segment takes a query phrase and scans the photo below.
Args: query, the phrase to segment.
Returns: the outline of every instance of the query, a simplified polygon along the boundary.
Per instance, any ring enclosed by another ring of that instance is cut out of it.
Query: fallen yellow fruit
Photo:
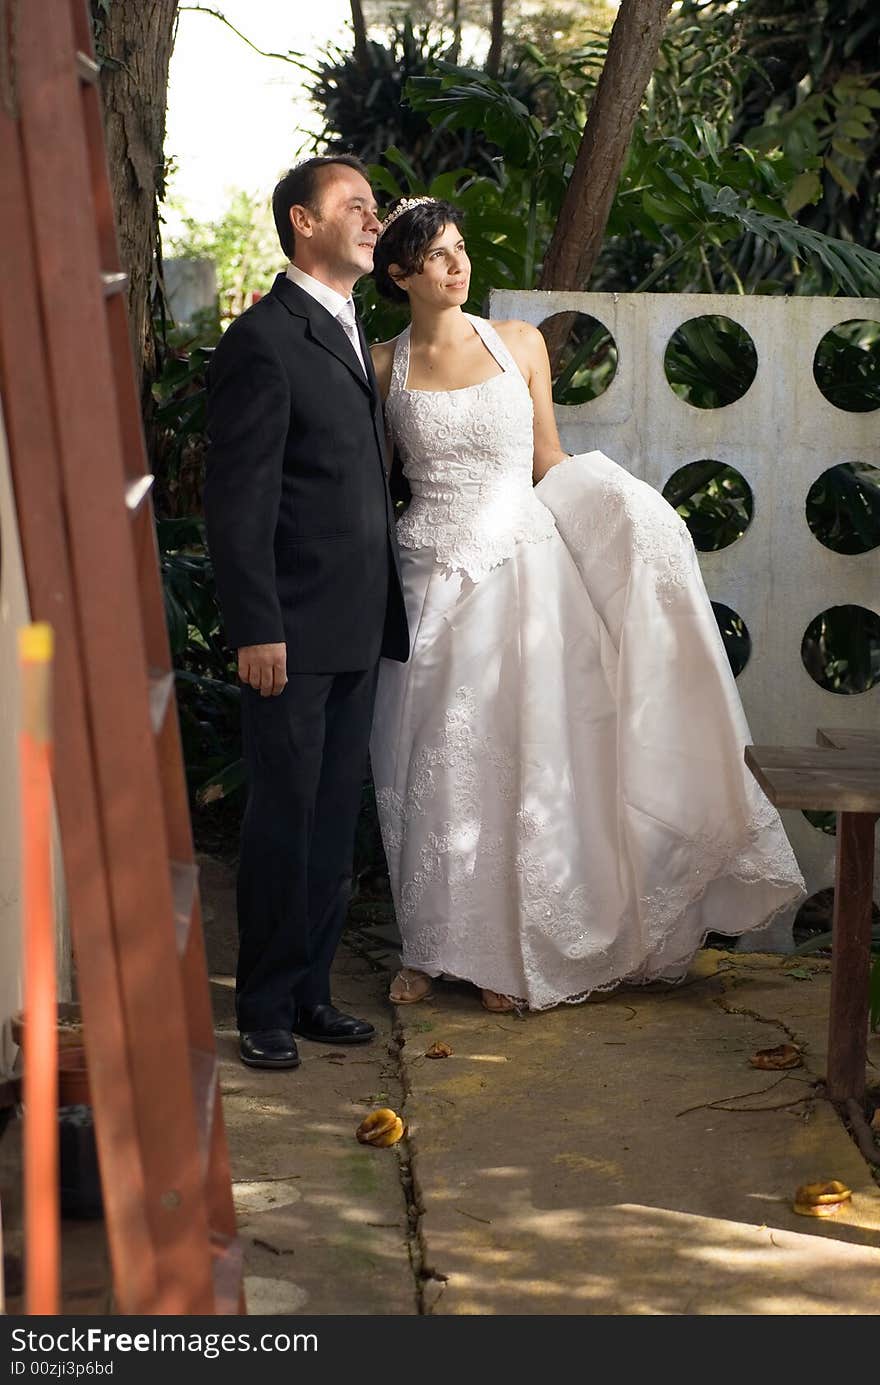
[[[851,1190],[839,1180],[826,1181],[803,1185],[797,1188],[793,1205],[793,1210],[800,1215],[820,1217],[832,1215],[845,1203],[852,1198]]]
[[[364,1119],[356,1130],[356,1137],[360,1143],[382,1148],[391,1146],[399,1141],[404,1133],[404,1125],[400,1117],[391,1108],[379,1108]]]

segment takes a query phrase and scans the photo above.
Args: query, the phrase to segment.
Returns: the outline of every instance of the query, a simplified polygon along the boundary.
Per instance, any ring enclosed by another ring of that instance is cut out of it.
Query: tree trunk
[[[492,0],[491,36],[490,47],[486,65],[486,71],[490,77],[497,78],[499,72],[502,52],[505,0]]]
[[[600,250],[607,221],[641,103],[654,68],[671,0],[622,0],[610,37],[607,56],[595,93],[567,193],[543,265],[539,286],[543,290],[577,290],[585,286]],[[569,331],[573,315],[565,314],[549,324],[545,336],[554,368]]]
[[[350,0],[350,4],[354,37],[354,56],[359,67],[366,68],[368,60],[367,39],[367,31],[365,18],[361,0]]]
[[[460,60],[462,31],[461,24],[459,0],[452,0],[451,22],[453,33],[453,43],[447,55],[447,60],[458,65]]]
[[[164,190],[164,156],[165,120],[169,65],[174,40],[178,0],[113,0],[106,13],[98,0],[91,0],[96,30],[97,54],[102,66],[101,84],[110,185],[116,212],[121,264],[129,276],[128,306],[136,370],[140,373],[143,396],[147,399],[156,369],[156,349],[151,312],[154,260],[160,246],[157,198]]]

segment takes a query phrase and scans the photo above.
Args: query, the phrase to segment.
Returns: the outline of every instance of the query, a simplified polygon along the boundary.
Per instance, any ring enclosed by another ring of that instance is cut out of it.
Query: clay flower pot
[[[90,1099],[80,1007],[78,1003],[62,1002],[57,1007],[58,1075],[58,1106],[77,1105],[91,1105]],[[11,1031],[13,1040],[21,1049],[25,1048],[27,1027],[23,1014],[19,1013],[11,1018]]]

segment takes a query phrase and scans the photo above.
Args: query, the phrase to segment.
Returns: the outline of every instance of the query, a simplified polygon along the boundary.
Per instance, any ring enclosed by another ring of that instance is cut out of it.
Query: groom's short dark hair
[[[290,260],[294,255],[295,238],[289,215],[290,208],[295,205],[304,206],[315,212],[319,210],[320,190],[320,170],[335,165],[342,165],[354,169],[369,181],[368,169],[355,155],[340,154],[328,156],[316,156],[306,159],[289,170],[278,182],[273,193],[272,203],[274,220],[282,249]]]

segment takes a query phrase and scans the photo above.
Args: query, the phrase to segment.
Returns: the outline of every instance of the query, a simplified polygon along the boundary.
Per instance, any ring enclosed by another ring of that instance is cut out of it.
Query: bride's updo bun
[[[374,276],[377,288],[381,296],[395,303],[407,302],[407,293],[394,281],[389,272],[389,265],[398,265],[404,277],[422,272],[425,254],[430,243],[448,224],[454,224],[460,231],[463,224],[462,212],[452,204],[441,199],[427,199],[417,201],[405,210],[397,211],[409,199],[397,199],[389,208],[383,224],[388,227],[380,233],[374,255]]]

